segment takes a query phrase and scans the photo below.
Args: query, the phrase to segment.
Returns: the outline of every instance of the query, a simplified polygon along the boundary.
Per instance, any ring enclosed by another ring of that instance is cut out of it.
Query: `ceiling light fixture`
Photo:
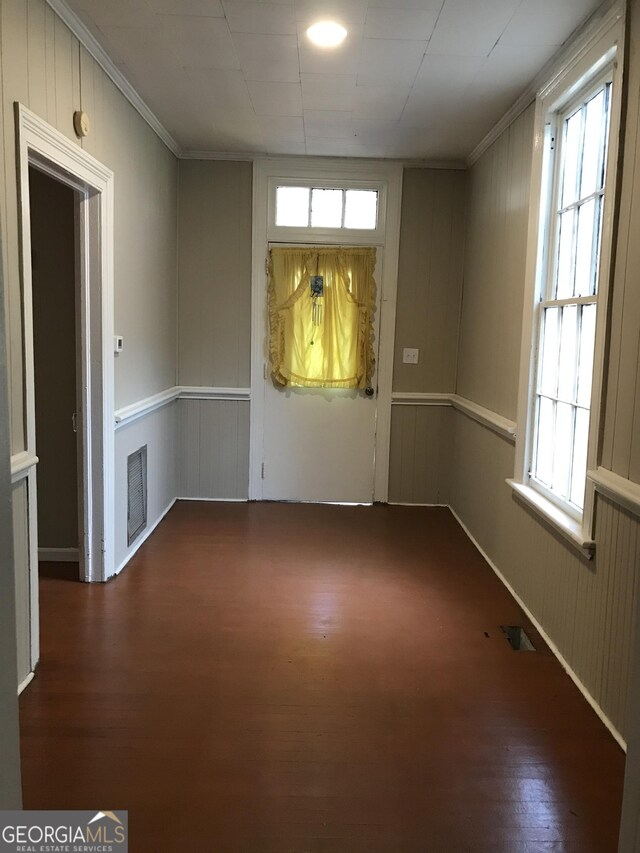
[[[330,48],[335,47],[342,43],[347,35],[347,31],[344,27],[337,23],[332,21],[321,21],[314,24],[307,29],[307,35],[312,42],[319,47]]]

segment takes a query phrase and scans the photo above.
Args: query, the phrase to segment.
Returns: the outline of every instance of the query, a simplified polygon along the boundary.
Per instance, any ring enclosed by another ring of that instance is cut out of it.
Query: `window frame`
[[[386,182],[378,180],[349,179],[339,176],[311,179],[304,177],[279,177],[273,176],[268,178],[267,194],[268,214],[267,228],[269,241],[279,243],[304,241],[313,242],[342,243],[352,245],[377,245],[383,242],[386,228],[387,190]],[[370,190],[378,192],[377,222],[375,229],[355,229],[343,227],[323,228],[308,226],[282,226],[276,224],[276,191],[279,186],[302,187],[310,189],[363,190]]]
[[[591,24],[553,68],[548,81],[539,91],[536,99],[526,271],[515,466],[514,477],[507,481],[517,495],[568,541],[589,556],[593,553],[595,489],[589,474],[597,468],[601,433],[603,378],[614,230],[613,223],[617,191],[618,155],[624,47],[624,6],[619,2]],[[606,166],[601,214],[600,259],[596,285],[596,324],[584,502],[582,514],[531,475],[534,453],[542,311],[555,273],[557,240],[556,205],[559,189],[562,139],[559,131],[567,114],[606,81],[611,82]]]

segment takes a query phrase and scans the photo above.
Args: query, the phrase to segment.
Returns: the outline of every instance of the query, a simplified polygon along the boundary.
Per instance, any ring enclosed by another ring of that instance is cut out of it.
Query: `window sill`
[[[596,544],[594,540],[585,537],[582,524],[561,509],[530,486],[508,479],[507,483],[516,493],[517,497],[521,499],[559,533],[564,537],[566,541],[578,550],[589,559],[593,556]]]

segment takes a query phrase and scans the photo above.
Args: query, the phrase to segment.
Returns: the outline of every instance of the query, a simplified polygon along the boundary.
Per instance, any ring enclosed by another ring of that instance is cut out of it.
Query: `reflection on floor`
[[[46,577],[41,580],[42,662],[21,700],[25,808],[128,809],[133,853],[198,850],[226,853],[388,853],[516,853],[520,851],[615,851],[624,755],[446,509],[434,508],[178,503],[120,577],[105,585],[70,584]],[[524,624],[538,651],[513,652],[499,626]]]

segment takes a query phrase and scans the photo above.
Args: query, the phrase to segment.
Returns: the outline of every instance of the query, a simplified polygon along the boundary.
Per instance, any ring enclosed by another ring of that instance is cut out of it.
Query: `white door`
[[[377,402],[377,372],[383,262],[382,247],[377,247],[375,276],[376,286],[376,310],[374,316],[376,372],[372,378],[373,396],[369,397],[362,390],[275,387],[269,375],[264,380],[264,418],[262,467],[263,499],[273,500],[323,502],[368,503],[373,501],[374,487]]]

